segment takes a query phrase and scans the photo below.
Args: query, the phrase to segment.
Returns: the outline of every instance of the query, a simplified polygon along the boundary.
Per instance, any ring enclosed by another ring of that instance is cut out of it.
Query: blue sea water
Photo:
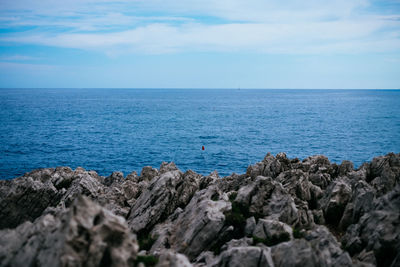
[[[339,163],[343,160],[352,160],[356,166],[377,156],[391,152],[400,152],[400,90],[209,90],[133,89],[0,89],[0,178],[5,179],[17,177],[36,168],[62,166],[66,165],[74,168],[81,166],[107,176],[113,171],[123,171],[125,175],[133,171],[139,172],[147,164],[158,168],[162,161],[174,161],[181,170],[192,169],[204,175],[216,170],[223,176],[233,172],[244,173],[247,166],[263,159],[267,152],[277,153],[283,151],[290,157],[304,158],[311,155],[324,154],[333,162]]]

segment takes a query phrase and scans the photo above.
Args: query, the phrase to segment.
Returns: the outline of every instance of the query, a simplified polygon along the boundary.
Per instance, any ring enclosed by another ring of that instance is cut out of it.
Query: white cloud
[[[167,17],[174,16],[182,17],[187,16],[212,16],[232,20],[253,22],[285,20],[300,20],[327,19],[347,17],[354,14],[357,9],[368,6],[368,0],[310,0],[306,1],[298,0],[287,0],[283,2],[278,0],[184,0],[127,0],[123,1],[101,0],[71,0],[67,1],[49,0],[33,1],[35,0],[2,0],[2,4],[0,7],[0,12],[7,14],[20,14],[24,15],[31,14],[58,17],[79,15],[105,15],[109,13],[147,14],[152,13],[163,14]]]
[[[172,0],[99,1],[89,0],[73,0],[60,2],[55,0],[43,0],[39,2],[28,0],[5,0],[0,9],[1,18],[0,23],[7,26],[38,26],[35,30],[4,35],[0,37],[0,42],[24,43],[101,51],[108,54],[139,53],[165,53],[185,51],[244,51],[268,53],[341,53],[399,51],[400,22],[397,15],[370,14],[363,9],[370,4],[365,0],[311,0],[307,1],[293,0],[283,1],[241,0],[188,0],[184,1]]]
[[[159,53],[183,51],[237,51],[241,50],[268,53],[318,53],[325,52],[329,46],[333,52],[355,52],[368,50],[368,45],[371,51],[380,51],[386,49],[398,49],[398,39],[386,35],[383,43],[371,38],[372,34],[384,26],[383,22],[356,21],[335,21],[331,22],[300,23],[296,24],[257,24],[253,23],[245,24],[237,23],[214,25],[194,24],[194,23],[177,26],[173,26],[166,24],[152,24],[125,31],[109,33],[71,33],[49,34],[33,34],[25,36],[17,35],[1,38],[2,42],[28,43],[42,45],[103,51],[119,50],[123,52],[127,51],[134,52]],[[364,49],[360,50],[359,44],[363,44]]]

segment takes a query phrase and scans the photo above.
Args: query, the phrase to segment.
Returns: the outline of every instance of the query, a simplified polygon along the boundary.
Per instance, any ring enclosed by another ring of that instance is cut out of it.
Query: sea
[[[106,177],[114,171],[121,171],[126,175],[133,171],[140,173],[143,166],[152,166],[158,168],[163,161],[174,162],[183,171],[191,169],[204,175],[217,170],[220,176],[245,173],[248,166],[262,160],[269,151],[273,154],[285,152],[288,157],[303,159],[309,156],[321,154],[326,155],[330,161],[340,164],[344,160],[351,160],[356,167],[374,157],[392,152],[400,153],[400,90],[303,90],[189,89],[0,89],[0,179],[10,179],[35,169],[62,166],[79,167],[95,171]]]

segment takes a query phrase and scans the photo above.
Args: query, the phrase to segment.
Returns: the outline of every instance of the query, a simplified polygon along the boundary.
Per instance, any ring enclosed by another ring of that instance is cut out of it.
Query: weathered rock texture
[[[172,163],[163,163],[159,169],[145,166],[139,176],[134,172],[125,177],[117,171],[108,177],[99,176],[96,172],[64,167],[36,170],[14,179],[0,181],[0,266],[279,266],[400,266],[400,153],[377,157],[355,170],[351,162],[343,161],[341,165],[331,164],[325,156],[313,156],[301,161],[297,159],[288,159],[283,152],[275,156],[269,154],[260,162],[248,167],[246,174],[229,176],[220,178],[216,172],[204,177],[192,171],[182,172]]]

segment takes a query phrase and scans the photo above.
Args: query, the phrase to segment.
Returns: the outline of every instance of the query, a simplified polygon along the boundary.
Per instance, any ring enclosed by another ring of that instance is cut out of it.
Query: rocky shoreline
[[[377,157],[355,170],[351,162],[345,160],[340,164],[331,164],[325,156],[312,156],[301,161],[297,159],[288,159],[283,152],[273,156],[269,154],[260,162],[248,167],[247,172],[241,175],[235,174],[221,178],[216,171],[205,177],[190,170],[183,173],[172,163],[163,163],[159,169],[144,167],[139,176],[134,172],[125,177],[117,171],[108,177],[99,176],[96,172],[64,167],[35,170],[15,179],[0,181],[0,266],[224,266],[400,266],[400,153]]]

